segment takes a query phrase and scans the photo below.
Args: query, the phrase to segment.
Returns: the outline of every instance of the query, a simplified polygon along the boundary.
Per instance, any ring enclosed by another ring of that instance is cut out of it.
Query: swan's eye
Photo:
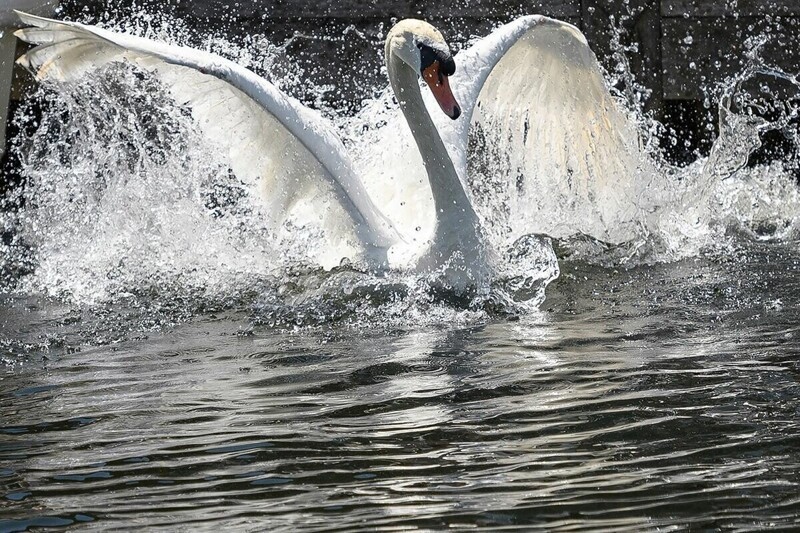
[[[449,76],[455,72],[455,62],[449,49],[445,50],[437,46],[436,47],[420,42],[417,45],[420,51],[421,67],[421,74],[425,72],[434,62],[438,62],[440,66],[440,72],[442,75]]]
[[[456,65],[454,60],[452,56],[449,57],[442,61],[441,62],[441,71],[444,75],[449,76],[453,75],[456,69]]]

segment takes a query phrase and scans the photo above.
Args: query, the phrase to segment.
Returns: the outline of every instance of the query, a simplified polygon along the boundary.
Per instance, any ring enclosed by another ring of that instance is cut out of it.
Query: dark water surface
[[[625,271],[563,263],[561,279],[550,285],[542,316],[492,320],[466,326],[393,330],[334,326],[289,332],[254,327],[248,310],[200,316],[178,326],[114,336],[67,306],[18,296],[6,296],[0,314],[0,532],[48,526],[101,530],[121,529],[318,531],[483,529],[489,531],[539,526],[554,530],[598,529],[635,531],[678,528],[745,530],[800,527],[800,256],[788,245],[770,244],[732,252],[722,260],[692,260]]]

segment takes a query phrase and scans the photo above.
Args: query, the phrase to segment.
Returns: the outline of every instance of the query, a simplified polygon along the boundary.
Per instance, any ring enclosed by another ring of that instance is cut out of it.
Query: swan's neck
[[[394,92],[410,128],[422,158],[428,176],[436,211],[436,228],[433,241],[441,245],[447,242],[458,240],[463,241],[464,234],[476,235],[477,218],[439,133],[428,112],[420,92],[419,77],[412,67],[393,54],[389,54],[387,64],[389,77]]]

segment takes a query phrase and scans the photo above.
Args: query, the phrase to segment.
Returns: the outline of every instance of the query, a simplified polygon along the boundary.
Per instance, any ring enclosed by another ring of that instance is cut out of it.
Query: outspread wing
[[[484,211],[504,214],[506,228],[515,238],[524,233],[542,232],[559,237],[582,233],[613,242],[621,242],[634,238],[640,230],[642,211],[641,197],[655,173],[640,144],[637,129],[609,92],[600,66],[581,32],[572,25],[540,16],[526,16],[502,27],[455,57],[458,66],[452,85],[468,119],[456,127],[457,145],[465,147],[464,153],[453,153],[454,158],[469,159],[469,180],[475,200]]]
[[[300,194],[326,182],[354,223],[357,235],[367,247],[385,248],[396,242],[395,233],[390,224],[376,209],[353,170],[345,149],[332,127],[317,113],[307,108],[252,72],[230,61],[210,53],[156,42],[72,22],[64,22],[18,13],[23,22],[31,26],[15,33],[22,40],[37,45],[18,61],[34,71],[39,79],[70,80],[113,61],[127,60],[153,73],[166,85],[177,102],[188,106],[205,136],[228,154],[228,164],[239,178],[261,188],[272,207],[279,214]]]

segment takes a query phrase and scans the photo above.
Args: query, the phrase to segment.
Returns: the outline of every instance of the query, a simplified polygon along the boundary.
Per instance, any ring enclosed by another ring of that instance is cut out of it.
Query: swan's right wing
[[[228,162],[237,177],[261,189],[273,211],[272,216],[278,221],[291,203],[302,194],[311,194],[323,184],[327,184],[355,224],[356,233],[364,244],[384,249],[395,241],[394,232],[387,220],[375,209],[361,182],[355,175],[343,145],[327,121],[252,72],[228,60],[207,52],[170,45],[72,22],[64,22],[18,13],[23,22],[31,26],[15,33],[19,38],[37,46],[20,58],[19,63],[34,71],[38,79],[70,80],[111,62],[126,60],[154,73],[167,87],[177,102],[188,106],[205,136],[228,155]]]
[[[585,233],[600,239],[618,242],[633,238],[640,230],[641,196],[655,173],[640,144],[637,128],[609,91],[598,61],[579,30],[570,24],[540,16],[526,16],[501,27],[456,56],[457,69],[452,85],[468,119],[460,123],[459,146],[467,146],[467,135],[472,144],[469,156],[473,193],[478,203],[495,203],[482,208],[506,215],[508,226],[517,237],[519,233],[542,232],[557,236]]]

